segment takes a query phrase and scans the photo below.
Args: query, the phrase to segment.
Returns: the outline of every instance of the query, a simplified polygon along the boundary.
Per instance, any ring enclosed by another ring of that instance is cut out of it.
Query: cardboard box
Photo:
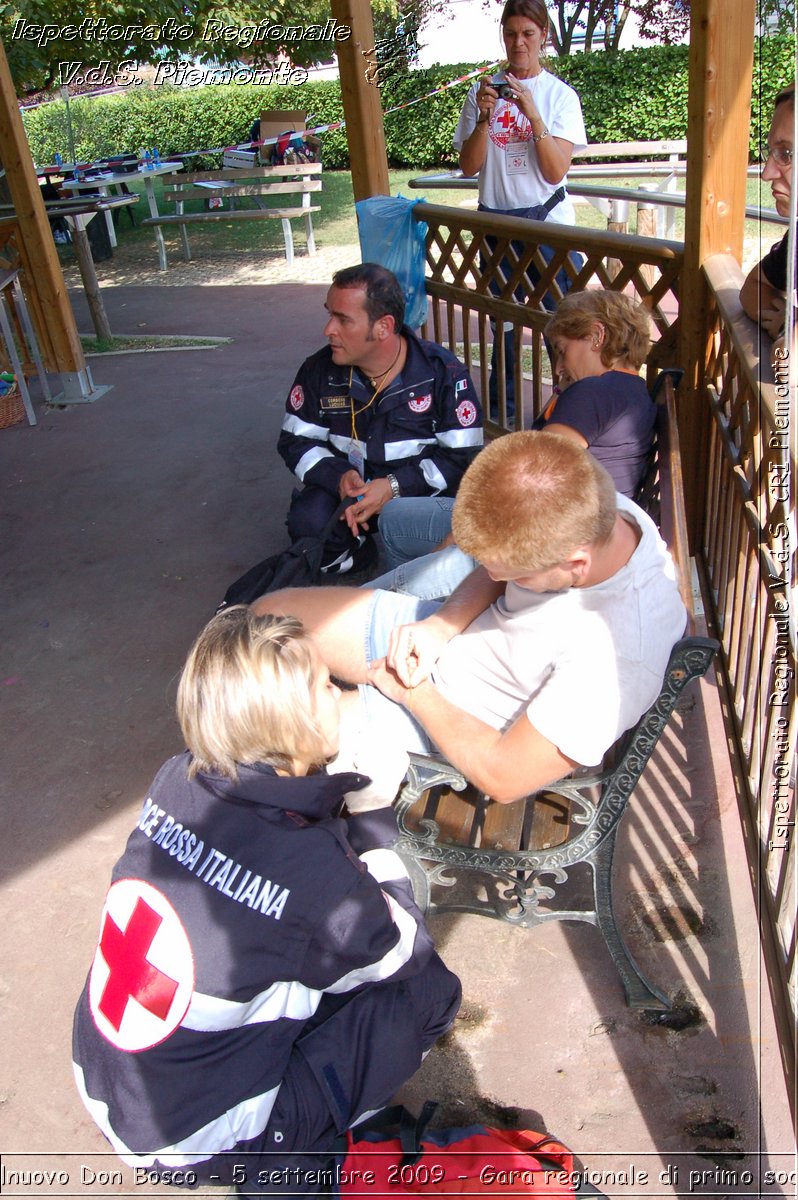
[[[303,132],[306,128],[306,112],[302,110],[265,110],[261,112],[260,125],[260,140],[272,139],[287,131],[296,132]],[[259,148],[259,162],[268,164],[273,146],[267,146]]]

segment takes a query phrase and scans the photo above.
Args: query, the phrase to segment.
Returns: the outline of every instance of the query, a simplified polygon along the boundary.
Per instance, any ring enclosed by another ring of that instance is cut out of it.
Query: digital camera
[[[505,100],[509,100],[514,99],[514,92],[512,86],[504,80],[491,80],[491,87],[496,91],[499,98]]]

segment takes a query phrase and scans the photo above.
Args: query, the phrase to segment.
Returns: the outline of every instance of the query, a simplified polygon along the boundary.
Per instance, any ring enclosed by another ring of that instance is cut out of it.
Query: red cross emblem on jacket
[[[176,912],[163,894],[151,885],[141,880],[118,880],[109,890],[101,922],[100,938],[90,976],[89,997],[92,1016],[100,1032],[120,1049],[136,1052],[157,1044],[174,1032],[186,1014],[194,988],[194,962],[188,936]]]

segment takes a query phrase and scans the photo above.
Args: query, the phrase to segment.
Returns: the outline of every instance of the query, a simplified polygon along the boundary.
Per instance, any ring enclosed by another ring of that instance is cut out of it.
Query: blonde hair
[[[453,511],[452,525],[455,542],[464,552],[482,562],[503,564],[517,570],[544,570],[557,565],[579,547],[606,542],[612,533],[616,517],[616,490],[610,475],[591,455],[572,440],[552,433],[525,431],[506,435],[489,444],[471,463],[459,486]]]
[[[622,293],[606,290],[570,292],[560,303],[543,331],[550,342],[557,337],[576,339],[588,337],[596,323],[602,325],[605,335],[601,347],[600,356],[604,367],[610,367],[618,361],[638,371],[648,355],[650,344],[650,325],[649,314],[642,304],[637,304]]]
[[[189,654],[180,679],[177,697],[177,714],[186,744],[192,755],[189,778],[201,771],[237,780],[237,766],[264,763],[292,772],[295,757],[321,764],[324,760],[323,739],[314,715],[313,687],[319,670],[313,649],[300,621],[292,616],[256,615],[244,605],[229,608],[216,615],[201,632]]]

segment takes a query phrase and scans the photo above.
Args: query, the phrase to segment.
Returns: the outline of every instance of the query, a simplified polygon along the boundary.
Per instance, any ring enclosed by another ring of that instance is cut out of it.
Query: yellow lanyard
[[[350,366],[350,378],[349,382],[350,400],[351,422],[351,437],[353,441],[357,441],[356,418],[368,410],[382,390],[382,384],[378,385],[369,401],[359,410],[355,413],[355,402],[351,392],[353,376],[353,368]]]
[[[366,412],[374,402],[385,386],[384,382],[393,369],[400,356],[402,348],[402,341],[400,337],[399,347],[393,361],[380,378],[372,396],[368,402],[356,413],[354,398],[352,394],[353,368],[350,366],[349,388],[350,396],[351,426],[351,437],[353,442],[357,442],[356,417]]]

